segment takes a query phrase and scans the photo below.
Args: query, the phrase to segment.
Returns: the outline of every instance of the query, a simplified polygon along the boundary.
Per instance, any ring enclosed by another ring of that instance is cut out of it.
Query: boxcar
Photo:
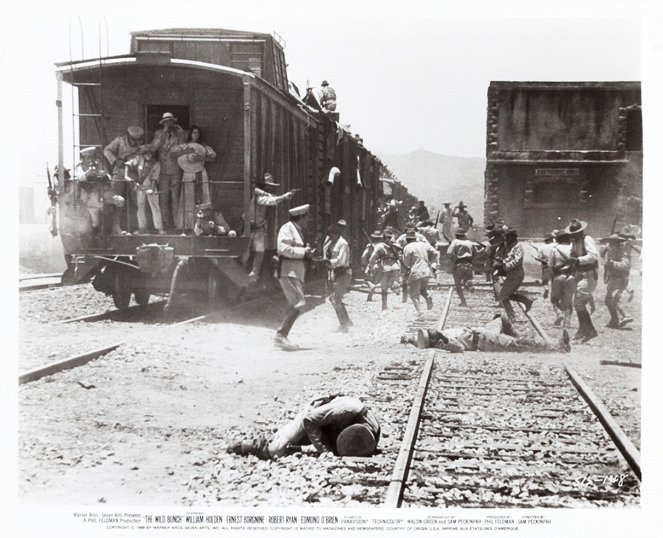
[[[309,235],[321,246],[327,225],[343,217],[348,223],[348,233],[355,259],[376,221],[377,201],[382,192],[380,160],[364,147],[360,139],[342,128],[338,115],[320,110],[310,98],[304,101],[290,89],[281,42],[271,35],[218,29],[167,29],[132,33],[130,54],[57,64],[60,155],[58,180],[60,234],[74,280],[92,279],[96,289],[112,295],[119,308],[128,306],[132,293],[138,303],[147,302],[151,293],[165,293],[174,289],[204,292],[215,302],[221,294],[233,299],[251,290],[240,258],[249,251],[248,222],[243,223],[257,179],[271,171],[282,190],[299,189],[291,203],[278,205],[267,227],[267,252],[274,250],[278,226],[286,221],[288,207],[310,202],[313,215]],[[86,211],[80,202],[80,178],[64,179],[65,144],[63,138],[62,81],[71,86],[79,137],[71,146],[73,163],[77,161],[79,147],[96,146],[101,150],[115,137],[124,134],[129,125],[143,126],[149,143],[164,112],[172,112],[185,130],[193,123],[201,127],[206,143],[216,151],[218,159],[207,164],[213,208],[221,211],[233,229],[245,231],[236,237],[180,235],[114,235],[107,231],[92,240],[85,230]],[[262,285],[270,281],[270,263],[263,264]],[[336,166],[341,175],[329,173]]]

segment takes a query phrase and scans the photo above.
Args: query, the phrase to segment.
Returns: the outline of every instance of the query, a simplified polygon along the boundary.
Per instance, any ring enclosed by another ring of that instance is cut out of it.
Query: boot
[[[405,303],[407,302],[408,296],[408,289],[407,282],[405,281],[403,281],[402,288],[402,302]]]
[[[582,313],[587,312],[584,310],[576,309],[576,312],[578,320],[578,329],[576,333],[573,338],[573,340],[582,340],[585,336],[586,328],[585,319]]]
[[[594,338],[598,336],[598,333],[595,328],[591,319],[591,315],[588,311],[584,310],[583,313],[585,328],[585,332],[583,337],[580,343],[585,343]]]
[[[339,322],[341,331],[346,333],[349,328],[350,324],[349,316],[345,307],[342,303],[334,306],[335,311]]]
[[[433,308],[433,302],[432,297],[428,296],[425,297],[425,298],[427,306],[427,310],[432,310]]]
[[[384,311],[388,309],[388,292],[383,292],[381,293],[382,301],[382,310]]]

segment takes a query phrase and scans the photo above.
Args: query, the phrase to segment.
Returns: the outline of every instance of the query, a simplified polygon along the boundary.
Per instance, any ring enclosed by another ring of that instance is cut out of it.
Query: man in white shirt
[[[349,246],[346,240],[342,237],[339,225],[333,225],[328,228],[328,236],[323,249],[323,254],[324,258],[329,265],[333,273],[332,282],[332,290],[329,298],[336,312],[340,326],[340,332],[347,332],[352,324],[345,306],[343,302],[343,297],[351,285],[352,279],[350,252]]]
[[[430,277],[434,275],[433,269],[436,268],[439,255],[437,251],[426,241],[422,242],[416,240],[416,234],[414,229],[409,229],[406,233],[407,244],[403,251],[403,265],[407,273],[407,280],[409,288],[410,296],[419,318],[423,315],[420,303],[420,297],[424,297],[429,311],[433,306],[432,298],[428,295],[428,282]]]
[[[278,274],[279,282],[288,302],[289,307],[285,318],[276,333],[275,342],[278,347],[287,351],[292,351],[299,348],[288,341],[288,335],[295,321],[299,316],[306,303],[304,295],[304,284],[306,273],[307,263],[312,257],[313,249],[306,243],[306,230],[310,217],[310,204],[289,209],[290,221],[281,226],[277,239],[277,248],[279,259],[279,267]]]

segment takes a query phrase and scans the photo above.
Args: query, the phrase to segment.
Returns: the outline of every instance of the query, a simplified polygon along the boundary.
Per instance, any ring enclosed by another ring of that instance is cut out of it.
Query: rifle
[[[49,227],[49,230],[53,238],[58,235],[57,220],[57,191],[53,185],[49,168],[48,163],[46,163],[46,169],[48,182],[47,193],[51,205],[49,209],[49,213],[51,216],[51,223]]]
[[[437,229],[441,213],[441,211],[442,210],[438,211],[437,216],[435,222],[435,228]]]

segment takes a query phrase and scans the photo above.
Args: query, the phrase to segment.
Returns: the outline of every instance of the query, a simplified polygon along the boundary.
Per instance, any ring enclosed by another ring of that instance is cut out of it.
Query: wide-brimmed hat
[[[467,207],[464,203],[463,201],[460,201],[458,205],[459,208],[463,208]]]
[[[310,209],[310,204],[306,204],[299,206],[289,209],[289,214],[292,216],[299,216],[304,215],[308,213]]]
[[[339,456],[350,456],[359,457],[370,456],[375,450],[377,443],[374,435],[368,427],[364,424],[354,424],[343,429],[337,438],[336,443],[336,449]]]
[[[266,172],[263,177],[263,179],[258,181],[258,183],[264,185],[272,187],[278,187],[281,185],[273,181],[273,177],[271,173],[270,172]]]
[[[377,230],[373,232],[370,237],[373,240],[379,240],[384,239],[384,233],[378,230]]]
[[[628,241],[628,238],[627,238],[622,235],[615,233],[614,233],[607,237],[605,237],[600,239],[601,242],[624,242]]]
[[[93,155],[96,151],[96,147],[92,146],[88,147],[86,147],[82,149],[81,149],[79,153],[81,157],[84,156],[89,156]]]
[[[328,86],[329,84],[330,83],[326,80],[323,80],[321,84],[321,86]]]
[[[176,123],[177,122],[177,118],[170,112],[165,112],[162,117],[162,119],[158,122],[161,124],[168,120],[171,120]]]
[[[186,147],[193,148],[194,152],[181,155],[177,158],[178,165],[184,172],[193,173],[201,172],[205,165],[204,159],[206,152],[205,147],[200,144],[193,142],[189,142]]]
[[[588,222],[573,218],[569,224],[563,231],[568,234],[571,235],[579,233],[583,231],[587,228]]]
[[[136,139],[141,139],[144,135],[144,130],[142,127],[138,126],[129,126],[127,129],[127,133],[131,138]]]
[[[417,332],[416,343],[418,348],[422,349],[426,349],[430,347],[430,340],[428,330],[420,328]]]
[[[396,235],[395,231],[392,226],[387,226],[384,230],[384,235],[387,237],[392,238]]]
[[[463,228],[458,228],[455,232],[456,237],[462,237],[466,236],[467,233],[465,229]]]

